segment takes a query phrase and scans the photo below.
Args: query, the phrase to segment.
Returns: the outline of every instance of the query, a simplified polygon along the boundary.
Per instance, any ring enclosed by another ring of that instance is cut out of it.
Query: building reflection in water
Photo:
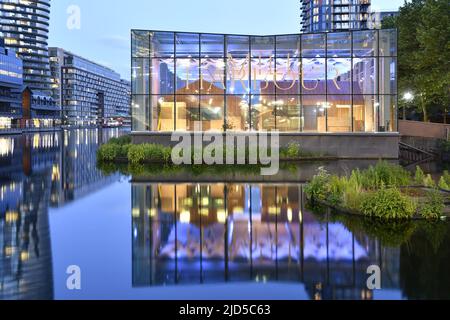
[[[378,241],[364,236],[354,235],[339,223],[320,222],[305,210],[302,185],[251,184],[148,184],[134,183],[132,189],[133,287],[188,284],[255,281],[260,282],[282,281],[304,283],[311,299],[372,299],[372,292],[367,289],[367,266],[374,264],[382,266],[383,288],[398,288],[399,249],[383,248]]]
[[[60,206],[117,179],[117,176],[104,177],[95,166],[95,152],[99,144],[119,135],[117,130],[76,130],[63,132],[40,133],[18,136],[0,137],[0,299],[53,299],[53,281],[50,233],[48,214],[50,206]]]

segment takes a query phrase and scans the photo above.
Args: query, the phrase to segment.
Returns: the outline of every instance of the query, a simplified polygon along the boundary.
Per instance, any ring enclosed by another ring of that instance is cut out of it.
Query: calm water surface
[[[58,133],[46,133],[0,138],[0,299],[425,299],[450,298],[450,225],[446,223],[397,223],[386,227],[370,221],[334,215],[326,211],[312,213],[304,199],[303,184],[321,164],[334,172],[346,173],[353,167],[367,167],[371,162],[342,162],[305,164],[266,181],[239,174],[220,176],[196,175],[180,173],[166,174],[158,171],[146,176],[130,176],[117,173],[109,174],[97,168],[95,154],[98,145],[122,133],[117,130],[75,130]],[[367,267],[378,264],[382,273],[382,290],[367,290]],[[67,290],[67,267],[75,264],[81,268],[81,291]]]

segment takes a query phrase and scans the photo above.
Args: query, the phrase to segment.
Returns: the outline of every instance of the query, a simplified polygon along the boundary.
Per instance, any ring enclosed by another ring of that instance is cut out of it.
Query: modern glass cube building
[[[195,122],[200,122],[204,131],[266,131],[275,130],[288,133],[362,133],[397,132],[397,55],[396,30],[374,30],[265,36],[234,35],[132,30],[132,115],[134,132],[156,132],[193,131]]]

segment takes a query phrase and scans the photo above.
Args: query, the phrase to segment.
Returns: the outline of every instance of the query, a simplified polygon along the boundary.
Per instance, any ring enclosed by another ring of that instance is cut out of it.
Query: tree
[[[450,59],[449,55],[450,49],[450,22],[449,14],[450,4],[448,0],[414,0],[407,2],[400,8],[398,17],[390,17],[383,20],[382,28],[398,28],[399,32],[398,47],[398,84],[400,94],[409,91],[414,92],[415,101],[422,113],[424,121],[428,121],[430,111],[440,114],[446,115],[450,100],[449,94],[450,82]],[[401,106],[406,107],[405,101]]]

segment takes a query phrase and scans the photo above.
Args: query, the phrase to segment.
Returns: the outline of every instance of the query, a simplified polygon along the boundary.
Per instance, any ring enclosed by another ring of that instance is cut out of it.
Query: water
[[[119,130],[76,130],[60,133],[46,133],[17,137],[0,137],[0,299],[425,299],[450,298],[450,225],[446,223],[407,222],[383,226],[370,221],[336,215],[326,211],[314,213],[308,208],[303,191],[304,184],[319,166],[326,166],[330,171],[344,173],[356,166],[364,168],[373,162],[360,162],[305,163],[295,170],[288,168],[277,176],[263,180],[250,174],[228,173],[212,176],[208,173],[177,172],[169,174],[158,171],[134,177],[117,173],[109,175],[97,168],[95,154],[98,144],[120,134]],[[374,264],[381,268],[382,290],[367,290],[367,268]],[[67,290],[67,270],[72,264],[81,268],[81,290]]]

